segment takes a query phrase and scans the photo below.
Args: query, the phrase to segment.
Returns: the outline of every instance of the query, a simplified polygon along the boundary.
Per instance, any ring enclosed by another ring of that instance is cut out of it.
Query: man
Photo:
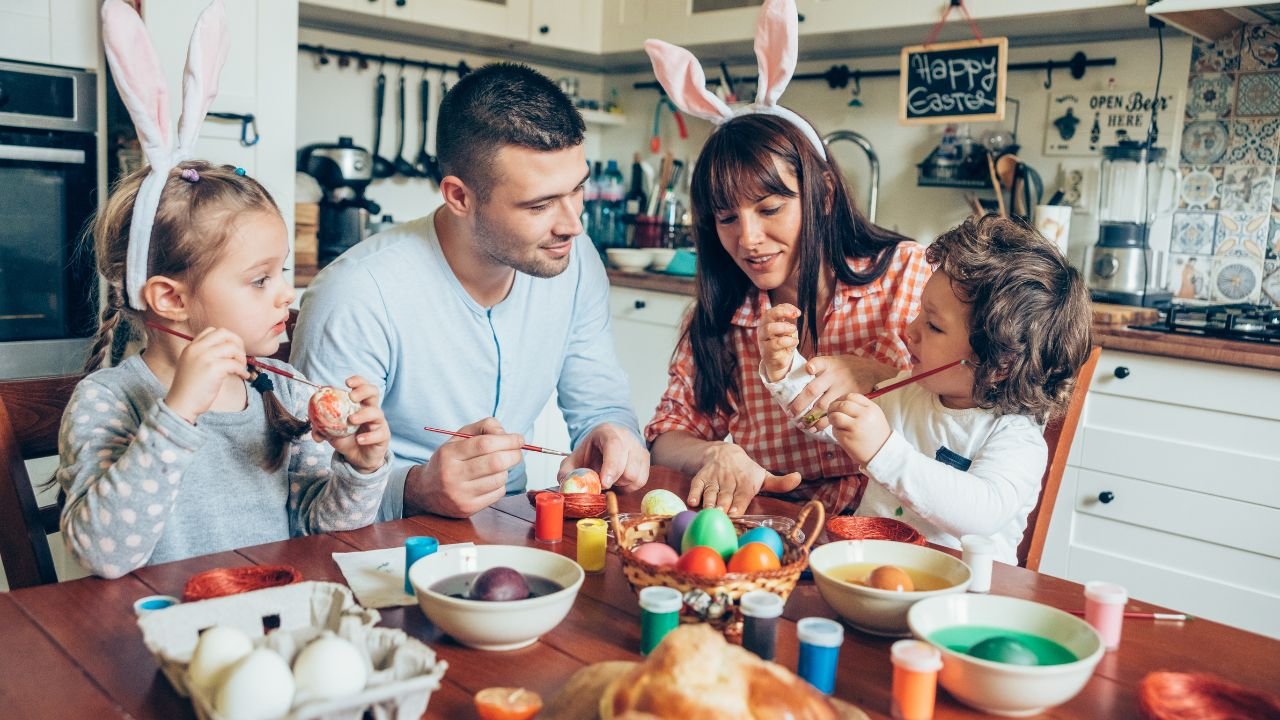
[[[422,512],[465,518],[506,495],[524,490],[523,438],[555,389],[572,438],[574,453],[561,464],[561,475],[576,467],[595,467],[606,486],[635,490],[647,481],[649,461],[628,398],[627,380],[616,360],[608,313],[608,282],[598,255],[582,231],[583,186],[588,174],[583,146],[584,121],[569,100],[549,79],[524,65],[494,64],[469,74],[452,88],[439,108],[437,152],[445,177],[439,186],[445,202],[437,211],[360,243],[326,268],[306,291],[293,341],[292,361],[312,379],[331,383],[356,373],[381,386],[398,466],[389,481],[379,518],[385,520]],[[423,430],[424,426],[454,428],[475,438],[451,438]]]

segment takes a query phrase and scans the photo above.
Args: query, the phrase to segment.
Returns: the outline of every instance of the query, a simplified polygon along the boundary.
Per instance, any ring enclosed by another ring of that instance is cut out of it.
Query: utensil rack
[[[397,57],[354,50],[332,48],[322,45],[299,43],[298,50],[316,55],[318,63],[322,65],[329,64],[331,58],[338,58],[340,62],[355,61],[359,68],[363,69],[374,63],[381,65],[396,65],[402,68],[412,67],[427,70],[438,70],[445,73],[452,72],[460,78],[469,73],[472,68],[464,61],[460,61],[456,64],[439,63],[428,61],[410,59],[402,56]]]

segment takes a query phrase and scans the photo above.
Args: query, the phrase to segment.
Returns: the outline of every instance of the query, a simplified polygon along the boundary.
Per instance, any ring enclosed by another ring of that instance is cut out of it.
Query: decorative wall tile
[[[1216,258],[1210,284],[1210,300],[1214,302],[1231,303],[1247,302],[1256,303],[1260,299],[1262,282],[1263,262],[1262,258],[1251,258],[1222,257]]]
[[[1271,217],[1266,250],[1266,257],[1272,259],[1280,258],[1280,213],[1272,212]]]
[[[1236,31],[1224,38],[1212,43],[1195,38],[1193,42],[1191,66],[1194,73],[1206,73],[1238,70],[1240,66],[1240,56],[1239,52],[1241,37],[1240,31]]]
[[[1192,165],[1205,166],[1216,164],[1222,161],[1226,154],[1230,141],[1230,134],[1227,122],[1218,120],[1198,120],[1188,123],[1183,131],[1181,148],[1183,163]]]
[[[1235,104],[1235,78],[1233,73],[1214,73],[1191,76],[1189,84],[1186,106],[1186,115],[1190,118],[1201,118],[1224,117],[1230,114]],[[1254,113],[1257,114],[1280,114],[1280,110],[1270,113]]]
[[[1219,188],[1220,198],[1220,209],[1227,212],[1242,213],[1269,213],[1273,197],[1275,168],[1269,165],[1230,165],[1225,168],[1223,179]]]
[[[1230,121],[1230,135],[1229,148],[1224,162],[1232,164],[1276,165],[1280,158],[1276,151],[1280,141],[1280,118],[1274,117],[1261,118],[1235,119]]]
[[[1179,169],[1182,179],[1179,201],[1179,207],[1196,210],[1214,210],[1219,208],[1220,200],[1220,187],[1225,169],[1221,166],[1200,167],[1183,165]]]
[[[1280,261],[1272,259],[1264,261],[1264,278],[1262,284],[1262,292],[1260,301],[1275,306],[1280,306]]]
[[[1187,300],[1208,300],[1210,296],[1210,281],[1215,258],[1191,255],[1171,254],[1170,256],[1168,284],[1175,298]]]
[[[1239,116],[1260,116],[1280,114],[1280,73],[1274,72],[1264,73],[1242,73],[1239,77],[1239,86],[1235,99],[1235,114]]]
[[[1280,27],[1273,25],[1255,25],[1244,28],[1242,35],[1241,46],[1239,59],[1240,69],[1248,71],[1255,70],[1269,70],[1280,69]]]
[[[1216,231],[1217,213],[1195,212],[1179,212],[1174,214],[1170,251],[1176,253],[1199,255],[1210,255],[1213,251]]]
[[[1213,253],[1217,256],[1239,256],[1259,259],[1263,258],[1270,228],[1270,214],[1256,215],[1223,212],[1218,214]]]

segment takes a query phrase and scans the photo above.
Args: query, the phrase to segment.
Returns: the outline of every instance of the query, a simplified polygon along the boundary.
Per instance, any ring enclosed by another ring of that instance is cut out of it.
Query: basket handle
[[[824,526],[825,518],[825,508],[820,501],[813,499],[804,505],[797,519],[796,525],[790,534],[790,539],[795,543],[801,546],[806,553],[810,550]],[[817,519],[811,532],[806,532],[803,544],[796,541],[796,533],[803,530],[807,519],[811,514]]]
[[[606,506],[610,524],[613,528],[614,536],[620,549],[622,546],[622,541],[623,537],[618,517],[618,504],[616,494],[611,490],[606,493]]]

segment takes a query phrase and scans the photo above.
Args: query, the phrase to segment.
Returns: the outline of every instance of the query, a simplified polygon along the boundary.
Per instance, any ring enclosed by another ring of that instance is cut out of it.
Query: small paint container
[[[829,695],[834,691],[839,652],[843,641],[844,630],[840,623],[826,618],[811,617],[801,619],[797,624],[797,635],[799,642],[799,654],[797,674],[820,691]]]
[[[641,608],[641,654],[646,656],[651,653],[666,636],[679,625],[679,615],[682,605],[681,593],[674,588],[654,586],[641,589],[639,593],[639,604]]]
[[[1099,632],[1108,651],[1117,649],[1120,643],[1125,606],[1128,600],[1126,589],[1118,584],[1100,581],[1090,581],[1085,584],[1085,620]]]
[[[604,520],[597,518],[585,518],[577,521],[577,561],[585,572],[599,572],[605,569],[607,555],[607,527]]]
[[[942,666],[941,651],[927,643],[916,640],[899,640],[891,646],[891,660],[893,668],[891,715],[896,720],[929,720],[933,717],[936,699],[937,675]]]
[[[979,535],[965,535],[960,538],[962,550],[962,560],[970,569],[972,577],[967,591],[975,593],[986,593],[990,590],[996,546],[995,542],[988,537]]]
[[[537,541],[553,543],[561,541],[563,534],[564,508],[564,496],[557,492],[543,492],[536,495],[535,506],[535,537]]]
[[[172,596],[164,595],[154,595],[141,598],[133,602],[133,608],[136,616],[141,617],[149,613],[168,608],[181,603],[178,599]]]
[[[424,557],[435,553],[439,547],[437,538],[426,536],[413,536],[405,539],[405,558],[404,589],[405,593],[411,596],[415,595],[415,591],[409,579],[409,571],[413,564]]]
[[[785,604],[780,596],[771,592],[759,590],[746,592],[738,602],[744,620],[743,629],[742,644],[745,649],[749,650],[765,660],[773,660],[776,652],[777,626]]]

